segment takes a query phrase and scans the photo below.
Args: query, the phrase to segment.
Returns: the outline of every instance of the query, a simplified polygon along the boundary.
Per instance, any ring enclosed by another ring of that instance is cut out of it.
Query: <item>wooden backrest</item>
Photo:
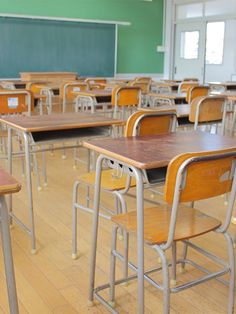
[[[200,83],[196,82],[185,81],[179,84],[178,92],[181,93],[185,92],[187,93],[189,88],[196,86],[200,85],[198,84]]]
[[[89,87],[90,90],[99,89],[100,89],[104,90],[106,85],[103,83],[97,83],[95,84],[90,84]]]
[[[89,89],[88,84],[84,82],[72,81],[70,82],[64,82],[60,87],[60,97],[63,98],[61,99],[66,98],[66,100],[72,100],[74,99],[76,95],[75,96],[74,92],[79,91],[87,90]]]
[[[138,81],[134,80],[136,81],[132,81],[128,84],[129,86],[138,87],[141,89],[142,93],[148,93],[150,90],[150,83],[145,81]]]
[[[135,80],[137,82],[141,82],[151,84],[152,80],[152,78],[150,77],[136,77]]]
[[[105,84],[107,83],[107,79],[105,78],[88,78],[84,81],[90,85],[91,84],[103,83]]]
[[[31,91],[33,95],[39,95],[41,91],[41,89],[45,87],[46,86],[48,85],[45,83],[29,82],[31,83],[27,83],[26,85],[26,89]]]
[[[192,77],[188,78],[189,77],[185,78],[184,77],[183,81],[198,82],[199,82],[199,79],[197,78],[190,78]]]
[[[134,113],[130,116],[126,123],[125,136],[135,136],[154,135],[169,134],[174,128],[176,120],[176,110],[172,109],[168,110],[141,110]]]
[[[203,97],[199,97],[194,99],[191,103],[190,108],[189,121],[194,123],[196,119],[199,122],[203,122],[218,121],[222,120],[223,114],[223,108],[225,100],[223,97],[213,96],[207,96]]]
[[[6,91],[0,91],[0,113],[1,115],[10,114],[16,114],[27,113],[30,115],[33,110],[33,108],[32,95],[30,91],[19,91],[15,90],[9,91],[4,90]]]
[[[177,175],[179,171],[184,171],[181,168],[185,163],[184,172],[184,179],[182,183],[180,194],[179,202],[188,202],[210,198],[229,192],[231,190],[232,182],[232,174],[235,166],[236,154],[236,148],[232,148],[227,150],[195,153],[188,153],[180,155],[174,158],[169,164],[167,172],[164,194],[164,199],[168,204],[172,204],[174,198]]]
[[[191,101],[195,98],[203,96],[207,96],[209,92],[209,87],[207,86],[202,86],[198,85],[200,86],[194,86],[188,89],[186,97],[187,102],[190,103],[191,103]]]
[[[141,97],[141,90],[139,87],[125,86],[118,86],[118,87],[113,89],[112,94],[112,105],[115,106],[136,106],[140,105]]]

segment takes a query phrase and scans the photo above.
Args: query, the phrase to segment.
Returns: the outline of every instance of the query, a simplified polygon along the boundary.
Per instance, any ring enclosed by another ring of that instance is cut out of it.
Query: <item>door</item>
[[[181,80],[185,78],[198,78],[203,84],[204,80],[204,74],[205,52],[205,22],[199,23],[193,22],[195,23],[187,23],[183,24],[181,23],[176,25],[175,40],[175,50],[174,73],[174,79]]]

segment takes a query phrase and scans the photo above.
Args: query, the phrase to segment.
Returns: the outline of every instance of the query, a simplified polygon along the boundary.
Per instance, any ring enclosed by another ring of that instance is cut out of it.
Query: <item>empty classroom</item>
[[[76,314],[97,313],[144,314],[235,313],[236,187],[236,41],[236,1],[232,0],[83,0],[54,1],[2,0],[0,7],[0,228],[0,314]]]

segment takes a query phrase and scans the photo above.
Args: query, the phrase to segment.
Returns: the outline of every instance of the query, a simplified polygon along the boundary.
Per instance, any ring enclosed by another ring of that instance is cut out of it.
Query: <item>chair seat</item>
[[[121,190],[125,188],[126,186],[127,179],[127,175],[122,175],[121,177],[117,176],[116,175],[116,170],[112,169],[107,169],[109,170],[103,170],[102,173],[101,185],[102,189],[109,190],[107,191]],[[86,184],[94,186],[95,182],[95,178],[96,172],[91,172],[83,175],[79,176],[79,181],[81,181]],[[133,187],[136,185],[136,182],[134,178],[133,179],[132,177],[130,186]]]
[[[174,239],[176,241],[192,238],[211,231],[217,229],[221,225],[221,221],[218,220],[203,213],[198,210],[185,206],[181,205],[179,208]],[[161,244],[166,242],[168,238],[169,227],[170,223],[170,216],[171,212],[169,208],[165,204],[155,207],[144,209],[144,240],[149,244]],[[117,224],[121,226],[129,232],[137,232],[137,218],[136,211],[133,211],[126,214],[116,215],[111,217],[112,221]]]

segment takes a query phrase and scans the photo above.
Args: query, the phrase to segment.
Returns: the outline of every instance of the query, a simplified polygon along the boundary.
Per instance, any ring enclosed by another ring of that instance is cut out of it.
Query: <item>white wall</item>
[[[231,80],[231,76],[232,74],[236,74],[236,20],[227,20],[225,26],[225,37],[224,50],[223,63],[220,65],[206,65],[205,72],[205,82],[218,81],[227,81]]]

